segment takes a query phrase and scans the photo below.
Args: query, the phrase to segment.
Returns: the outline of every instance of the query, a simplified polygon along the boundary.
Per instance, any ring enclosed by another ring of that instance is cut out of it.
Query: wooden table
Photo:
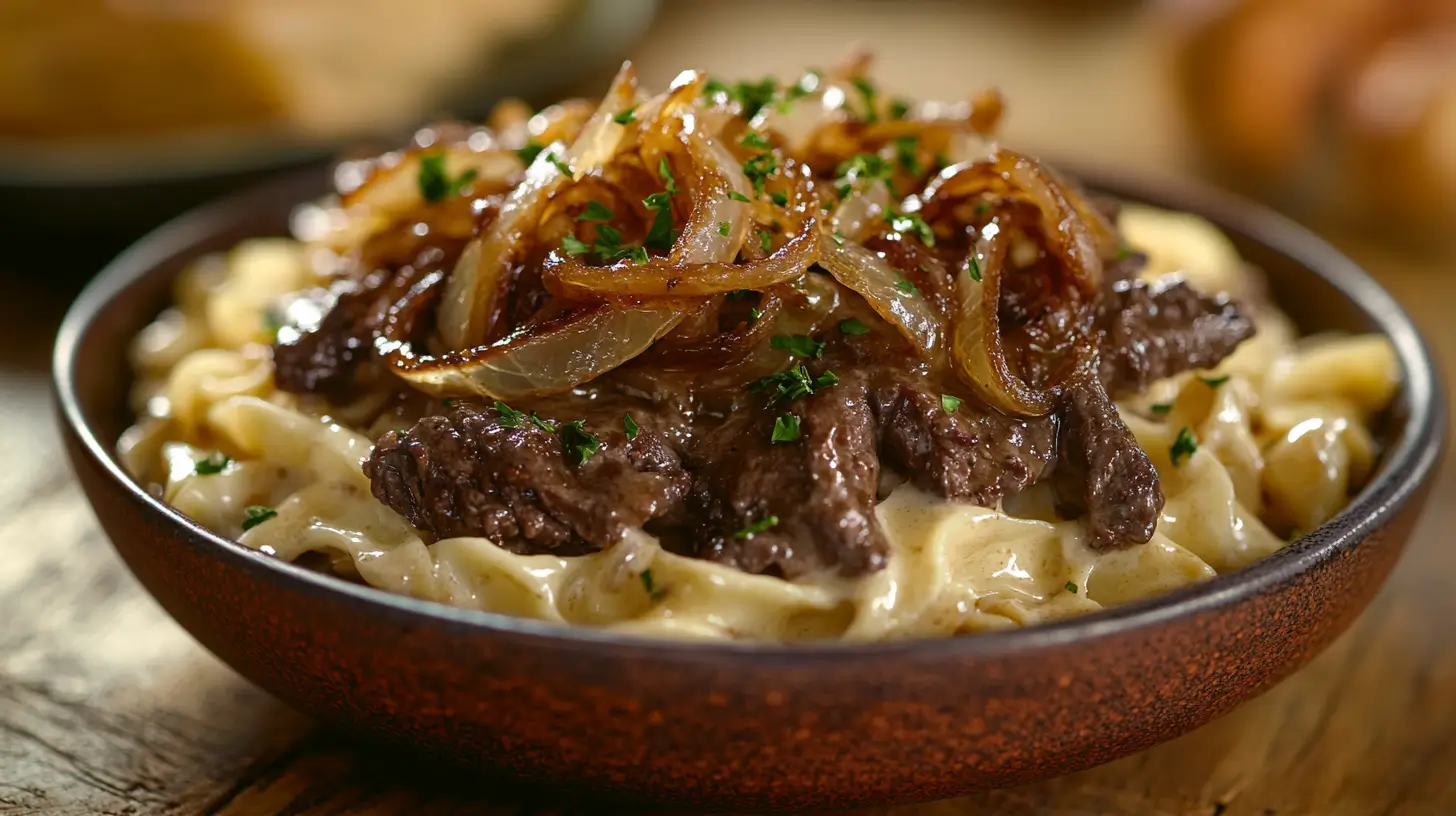
[[[401,757],[362,752],[257,690],[198,646],[153,603],[111,551],[72,479],[53,431],[48,392],[48,340],[74,287],[40,285],[48,276],[29,270],[9,270],[0,304],[0,503],[0,812],[171,814],[558,812],[559,804],[517,801]],[[891,811],[903,814],[1167,814],[1259,816],[1456,813],[1456,550],[1445,533],[1456,523],[1456,487],[1448,467],[1405,558],[1367,614],[1320,659],[1258,700],[1182,739],[1101,768],[1027,787]],[[761,33],[757,21],[797,16],[826,21],[810,29],[803,48],[825,63],[855,36],[879,35],[887,84],[909,88],[921,72],[935,68],[934,91],[955,96],[982,78],[1000,81],[1018,101],[1011,135],[1061,154],[1109,157],[1163,170],[1177,166],[1179,144],[1152,87],[1137,23],[1124,20],[1051,30],[980,9],[896,4],[892,15],[863,4],[838,4],[833,15],[819,16],[819,7],[784,3],[677,7],[662,22],[663,35],[641,49],[640,64],[654,79],[692,61],[728,75],[791,70],[805,60],[785,47],[780,23]],[[1456,362],[1456,277],[1452,260],[1413,260],[1349,246],[1412,310],[1446,360]],[[1060,104],[1096,110],[1109,82],[1128,92],[1118,122],[1086,119],[1073,140],[1050,127]],[[1084,68],[1058,89],[1055,78],[1076,65]],[[1028,64],[1026,51],[1052,55]],[[708,54],[705,40],[726,44]],[[971,36],[995,26],[997,36]]]

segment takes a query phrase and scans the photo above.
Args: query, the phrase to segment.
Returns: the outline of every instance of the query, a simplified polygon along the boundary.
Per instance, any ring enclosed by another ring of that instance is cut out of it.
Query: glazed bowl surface
[[[1053,624],[960,638],[879,643],[779,645],[658,641],[452,608],[356,585],[260,554],[213,534],[152,497],[125,474],[112,449],[129,421],[127,343],[169,301],[171,280],[189,261],[248,237],[285,234],[290,208],[325,191],[325,175],[294,175],[182,217],[151,234],[115,260],[78,299],[63,325],[55,355],[55,394],[68,454],[99,520],[130,569],[173,617],[224,662],[294,707],[322,720],[483,770],[609,796],[681,806],[742,809],[836,807],[922,800],[1023,783],[1104,763],[1185,733],[1266,689],[1314,657],[1360,613],[1392,568],[1420,510],[1445,441],[1446,400],[1427,347],[1403,310],[1369,276],[1318,238],[1268,211],[1209,191],[1082,175],[1092,187],[1132,200],[1202,214],[1228,233],[1247,260],[1266,271],[1273,296],[1303,330],[1378,331],[1391,339],[1404,372],[1403,386],[1379,429],[1386,448],[1373,477],[1342,513],[1285,549],[1247,568],[1160,597]]]

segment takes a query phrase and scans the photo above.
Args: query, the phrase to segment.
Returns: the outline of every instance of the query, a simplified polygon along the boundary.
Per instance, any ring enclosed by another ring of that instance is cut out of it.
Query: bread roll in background
[[[305,139],[334,139],[403,128],[438,113],[456,91],[479,82],[478,72],[503,45],[537,32],[561,18],[571,5],[563,0],[203,0],[8,0],[0,5],[0,138],[55,142],[95,142],[201,131],[239,125],[262,126]]]
[[[1265,198],[1301,217],[1364,225],[1394,236],[1448,239],[1449,225],[1456,216],[1456,0],[1165,0],[1160,5],[1169,26],[1175,76],[1189,132],[1209,170],[1224,184]]]

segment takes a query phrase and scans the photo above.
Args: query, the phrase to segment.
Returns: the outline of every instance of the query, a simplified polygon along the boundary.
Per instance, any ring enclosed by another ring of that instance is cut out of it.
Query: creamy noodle
[[[1153,540],[1142,547],[1099,553],[1085,546],[1082,524],[1056,518],[1046,486],[1038,486],[994,509],[949,502],[901,485],[876,510],[892,549],[887,568],[858,579],[823,577],[791,582],[672,554],[640,530],[608,551],[572,557],[514,555],[479,537],[432,542],[373,497],[361,467],[380,428],[352,429],[342,408],[333,416],[309,414],[309,404],[274,388],[266,316],[293,292],[318,285],[299,244],[282,239],[256,240],[197,263],[178,281],[177,302],[138,337],[133,348],[139,421],[121,440],[121,455],[132,473],[174,507],[225,537],[286,560],[322,553],[337,573],[381,589],[471,609],[662,636],[770,640],[837,638],[860,640],[960,634],[1059,619],[1163,593],[1254,562],[1336,514],[1368,476],[1377,452],[1369,425],[1394,395],[1401,374],[1389,342],[1378,336],[1297,337],[1287,319],[1263,299],[1261,282],[1218,230],[1198,217],[1129,205],[1119,221],[1128,244],[1149,254],[1146,279],[1183,275],[1205,292],[1230,292],[1251,309],[1259,332],[1215,369],[1171,377],[1121,405],[1122,415],[1157,468],[1167,500]],[[1191,429],[1198,450],[1172,460],[1181,430]],[[277,515],[243,530],[249,507],[275,508]]]

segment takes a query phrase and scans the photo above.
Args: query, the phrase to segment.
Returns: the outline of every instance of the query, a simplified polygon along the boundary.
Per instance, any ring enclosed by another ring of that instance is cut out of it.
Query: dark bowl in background
[[[132,571],[170,614],[221,659],[286,702],[318,718],[477,767],[624,799],[716,808],[810,808],[924,800],[1028,782],[1110,761],[1187,732],[1254,696],[1310,660],[1359,615],[1395,563],[1423,503],[1444,442],[1447,406],[1430,353],[1406,314],[1369,276],[1309,232],[1251,204],[1190,187],[1166,187],[1084,175],[1094,187],[1134,200],[1202,214],[1227,231],[1248,260],[1266,270],[1274,294],[1303,330],[1381,331],[1393,341],[1406,379],[1380,433],[1387,447],[1375,475],[1346,510],[1299,541],[1249,567],[1161,597],[1058,623],[960,638],[867,644],[756,645],[654,641],[446,607],[355,585],[262,555],[214,535],[154,498],[128,478],[113,455],[114,442],[128,422],[126,343],[168,302],[172,278],[189,260],[254,235],[283,234],[290,207],[325,190],[322,172],[290,177],[186,216],[155,232],[117,259],[76,302],[62,328],[55,355],[55,389],[68,454],[99,520]]]

